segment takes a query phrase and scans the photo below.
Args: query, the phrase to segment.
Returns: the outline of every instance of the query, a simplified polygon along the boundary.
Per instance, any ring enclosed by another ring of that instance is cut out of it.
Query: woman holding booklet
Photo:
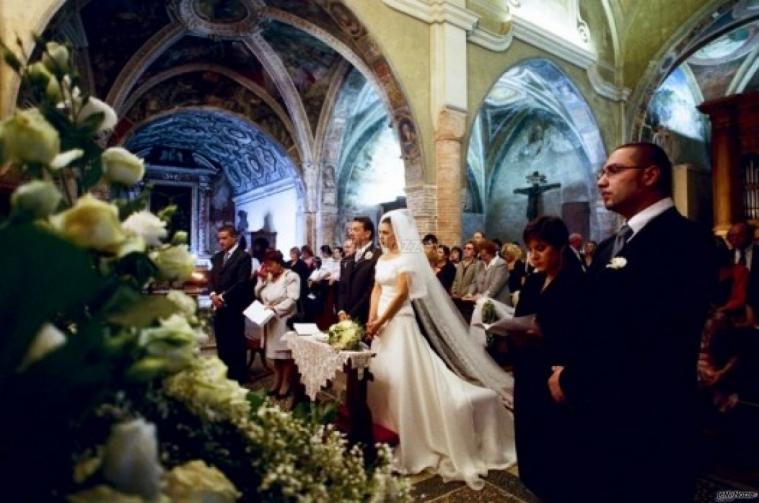
[[[263,339],[265,343],[265,355],[274,370],[274,379],[273,384],[268,394],[281,399],[286,398],[290,392],[294,368],[292,356],[283,338],[288,329],[286,323],[289,318],[296,314],[298,301],[300,296],[300,276],[295,272],[285,268],[282,253],[274,250],[266,251],[263,262],[268,273],[265,278],[260,278],[255,288],[255,296],[264,306],[275,314],[263,326]]]
[[[552,400],[547,384],[553,366],[565,364],[578,336],[581,290],[583,274],[580,264],[569,248],[567,226],[558,217],[539,217],[528,224],[523,233],[523,239],[531,254],[535,272],[528,277],[521,291],[509,332],[513,354],[515,387],[514,395],[515,435],[520,478],[537,496],[546,501],[573,501],[573,466],[577,458],[578,449],[573,446],[572,419],[571,411]]]

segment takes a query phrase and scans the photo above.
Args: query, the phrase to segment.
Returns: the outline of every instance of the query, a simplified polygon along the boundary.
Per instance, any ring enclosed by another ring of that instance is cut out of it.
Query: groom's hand
[[[558,403],[566,403],[566,397],[561,388],[559,378],[560,380],[560,375],[564,368],[563,366],[552,366],[553,373],[548,381],[548,386],[551,394],[554,400]]]

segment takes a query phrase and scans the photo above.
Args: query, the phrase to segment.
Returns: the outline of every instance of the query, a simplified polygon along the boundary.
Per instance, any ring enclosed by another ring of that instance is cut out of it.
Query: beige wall
[[[27,54],[31,52],[33,45],[31,34],[36,31],[41,31],[59,8],[66,0],[0,0],[2,4],[0,11],[0,37],[6,45],[16,49],[15,39],[18,35],[24,43]],[[14,107],[17,92],[18,80],[14,73],[4,63],[0,68],[0,117],[7,115]]]

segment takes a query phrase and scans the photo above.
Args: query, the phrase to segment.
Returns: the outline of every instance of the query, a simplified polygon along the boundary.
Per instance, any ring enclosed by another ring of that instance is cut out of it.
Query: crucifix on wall
[[[531,184],[529,187],[519,188],[514,190],[514,194],[523,194],[528,196],[528,201],[526,215],[528,221],[532,220],[538,216],[538,208],[540,195],[549,190],[561,187],[560,183],[547,184],[546,176],[541,174],[537,170],[530,175],[526,176],[526,180]]]

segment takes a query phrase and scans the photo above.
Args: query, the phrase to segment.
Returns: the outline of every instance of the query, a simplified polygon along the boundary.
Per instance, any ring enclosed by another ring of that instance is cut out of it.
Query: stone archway
[[[541,213],[564,217],[572,231],[579,232],[587,238],[598,239],[610,233],[614,226],[614,219],[600,204],[595,185],[595,173],[605,158],[605,151],[596,121],[586,101],[567,75],[548,59],[527,59],[513,66],[502,75],[487,94],[476,116],[468,144],[466,198],[464,217],[464,231],[469,234],[478,229],[506,241],[521,241],[521,232],[527,222],[527,197],[514,191],[529,183],[526,179],[536,171],[545,176],[548,183],[559,183],[560,187],[542,194]]]
[[[130,104],[132,93],[144,91],[146,72],[181,40],[189,35],[215,41],[240,42],[262,66],[275,91],[272,96],[289,117],[288,132],[292,138],[303,175],[306,198],[306,241],[315,245],[321,212],[321,192],[326,164],[320,156],[321,146],[317,144],[324,129],[314,118],[329,117],[327,113],[312,114],[305,101],[287,57],[268,35],[274,27],[287,27],[328,48],[372,82],[386,107],[393,126],[399,131],[403,128],[404,176],[407,193],[414,194],[423,188],[423,152],[418,140],[417,127],[403,89],[377,43],[343,0],[270,0],[265,3],[255,0],[237,0],[240,16],[227,19],[207,19],[200,16],[194,4],[198,0],[172,0],[168,10],[164,1],[147,0],[135,5],[149,14],[133,13],[120,19],[132,19],[136,24],[123,27],[121,35],[127,38],[118,43],[130,56],[114,62],[99,54],[91,59],[96,78],[91,78],[96,88],[103,61],[118,69],[105,79],[107,85],[93,94],[105,97],[118,108]],[[50,16],[46,17],[36,31],[41,32],[49,26],[57,30],[57,34],[78,37],[82,42],[81,52],[89,64],[89,54],[108,46],[87,30],[96,19],[107,21],[108,3],[50,0]],[[431,221],[435,202],[412,197],[414,214],[426,214]],[[252,91],[256,89],[240,75],[225,74]],[[132,125],[120,125],[112,142],[117,142]],[[118,31],[112,21],[104,23],[97,33]],[[151,25],[157,8],[167,11],[159,16],[162,20]],[[147,32],[143,38],[133,38],[135,32]],[[225,73],[218,68],[215,73]]]

